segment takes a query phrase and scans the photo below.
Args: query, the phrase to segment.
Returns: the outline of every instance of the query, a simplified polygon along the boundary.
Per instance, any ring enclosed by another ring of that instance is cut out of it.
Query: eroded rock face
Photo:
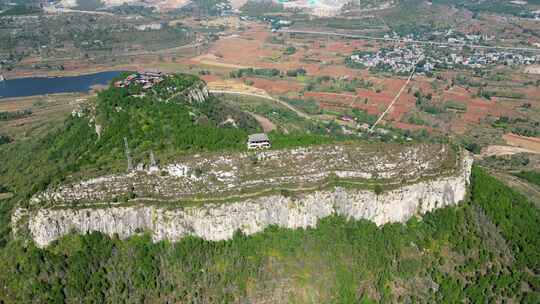
[[[132,192],[136,197],[162,200],[179,200],[201,195],[218,197],[241,191],[250,192],[260,189],[277,188],[289,185],[316,185],[322,183],[333,175],[345,179],[361,180],[384,179],[386,184],[396,184],[409,183],[443,174],[450,174],[456,167],[455,151],[444,145],[423,144],[406,146],[398,145],[386,145],[382,150],[369,145],[323,145],[303,148],[263,151],[252,153],[217,153],[190,155],[179,158],[177,162],[164,165],[161,170],[132,172],[105,176],[62,185],[37,194],[31,200],[32,205],[54,204],[66,206],[90,202],[111,202]]]
[[[122,239],[143,231],[149,231],[154,241],[165,240],[177,241],[188,235],[197,236],[207,240],[223,240],[231,238],[237,229],[248,235],[261,231],[271,224],[289,228],[303,228],[316,226],[318,220],[333,214],[341,215],[354,219],[368,219],[379,225],[391,222],[403,222],[417,214],[423,214],[434,209],[456,204],[465,198],[469,181],[472,163],[472,158],[465,154],[460,161],[459,168],[453,175],[425,180],[377,195],[373,192],[366,190],[337,188],[291,196],[274,195],[244,200],[232,203],[214,204],[210,203],[199,206],[171,208],[157,206],[141,205],[126,207],[115,206],[99,208],[64,208],[38,209],[25,212],[18,210],[12,220],[15,226],[22,214],[27,214],[30,234],[38,246],[46,246],[51,242],[73,231],[83,233],[98,231],[111,236],[116,234]]]
[[[185,90],[184,94],[190,103],[201,103],[205,102],[208,98],[210,94],[206,85],[206,83],[201,81],[201,82],[196,83],[189,88]]]

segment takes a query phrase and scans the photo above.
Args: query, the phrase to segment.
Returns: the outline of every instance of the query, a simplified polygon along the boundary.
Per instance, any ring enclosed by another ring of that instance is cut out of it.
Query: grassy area
[[[540,172],[536,171],[522,171],[520,172],[514,174],[514,175],[529,182],[530,183],[535,185],[540,186]]]
[[[36,96],[20,98],[4,99],[0,100],[0,127],[1,133],[10,137],[15,140],[19,140],[42,136],[56,127],[60,126],[69,114],[84,100],[92,97],[86,94],[57,94],[45,96]]]
[[[28,15],[37,14],[41,12],[41,9],[39,9],[35,7],[27,5],[16,5],[5,10],[0,13],[0,17],[7,16],[17,16]]]
[[[465,103],[449,100],[444,103],[444,108],[448,110],[449,109],[454,110],[458,112],[466,112],[467,110],[467,106]]]
[[[316,115],[321,113],[321,109],[316,101],[312,99],[308,99],[292,98],[287,98],[285,97],[281,99],[283,100],[301,111],[312,115]]]
[[[269,119],[277,126],[279,130],[287,132],[305,132],[313,129],[316,127],[314,123],[304,118],[298,116],[298,114],[282,105],[270,101],[264,98],[249,96],[245,96],[226,95],[219,97],[224,100],[224,101],[245,111],[261,115]],[[300,107],[301,111],[306,109]]]

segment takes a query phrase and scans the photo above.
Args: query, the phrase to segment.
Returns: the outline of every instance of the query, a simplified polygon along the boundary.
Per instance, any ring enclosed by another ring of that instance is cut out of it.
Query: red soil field
[[[528,137],[516,135],[517,134],[508,133],[503,136],[503,137],[507,143],[513,146],[522,147],[530,150],[535,151],[540,153],[540,138],[532,137]]]
[[[323,48],[323,49],[330,52],[333,52],[345,54],[351,53],[366,44],[364,41],[356,40],[352,40],[347,42],[339,41],[333,41],[327,44],[324,45],[327,47]]]
[[[300,83],[283,80],[272,80],[260,78],[249,77],[245,78],[253,82],[253,86],[257,88],[262,89],[266,91],[271,94],[286,94],[292,92],[299,92],[303,87]]]
[[[343,110],[343,107],[337,106],[333,104],[330,103],[320,102],[319,105],[321,109],[337,111]]]
[[[384,85],[384,90],[378,93],[369,89],[357,89],[356,94],[350,93],[336,93],[314,92],[306,92],[304,98],[312,98],[319,101],[323,101],[326,106],[332,105],[333,107],[350,108],[356,108],[364,110],[373,115],[382,113],[391,102],[404,83],[404,80],[399,80],[385,79],[379,82]],[[411,94],[403,93],[389,112],[385,119],[399,121],[403,115],[415,107],[415,98]],[[367,103],[364,101],[367,97]]]
[[[393,121],[393,126],[400,129],[409,130],[417,130],[424,129],[430,132],[432,131],[432,128],[428,126],[424,126],[411,124],[397,121],[395,121],[394,123]]]
[[[221,78],[215,75],[211,75],[212,74],[208,75],[203,75],[199,76],[200,78],[206,82],[212,82],[220,80]]]

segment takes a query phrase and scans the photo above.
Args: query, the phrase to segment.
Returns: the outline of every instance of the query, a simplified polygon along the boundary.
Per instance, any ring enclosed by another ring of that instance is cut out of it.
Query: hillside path
[[[306,119],[314,119],[313,117],[299,110],[287,103],[281,100],[268,95],[264,95],[260,94],[245,92],[234,91],[220,90],[209,90],[210,93],[219,94],[224,94],[239,95],[257,97],[266,99],[271,100],[289,109],[294,112],[299,116]]]

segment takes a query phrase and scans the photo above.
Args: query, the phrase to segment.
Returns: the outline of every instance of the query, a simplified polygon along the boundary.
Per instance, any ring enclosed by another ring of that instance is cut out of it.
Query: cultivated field
[[[92,97],[87,94],[56,94],[54,95],[28,97],[20,98],[0,99],[0,112],[11,112],[27,110],[31,110],[31,115],[21,118],[17,118],[6,120],[0,120],[0,126],[1,134],[9,136],[16,140],[39,135],[50,131],[50,128],[58,125],[81,103]]]

